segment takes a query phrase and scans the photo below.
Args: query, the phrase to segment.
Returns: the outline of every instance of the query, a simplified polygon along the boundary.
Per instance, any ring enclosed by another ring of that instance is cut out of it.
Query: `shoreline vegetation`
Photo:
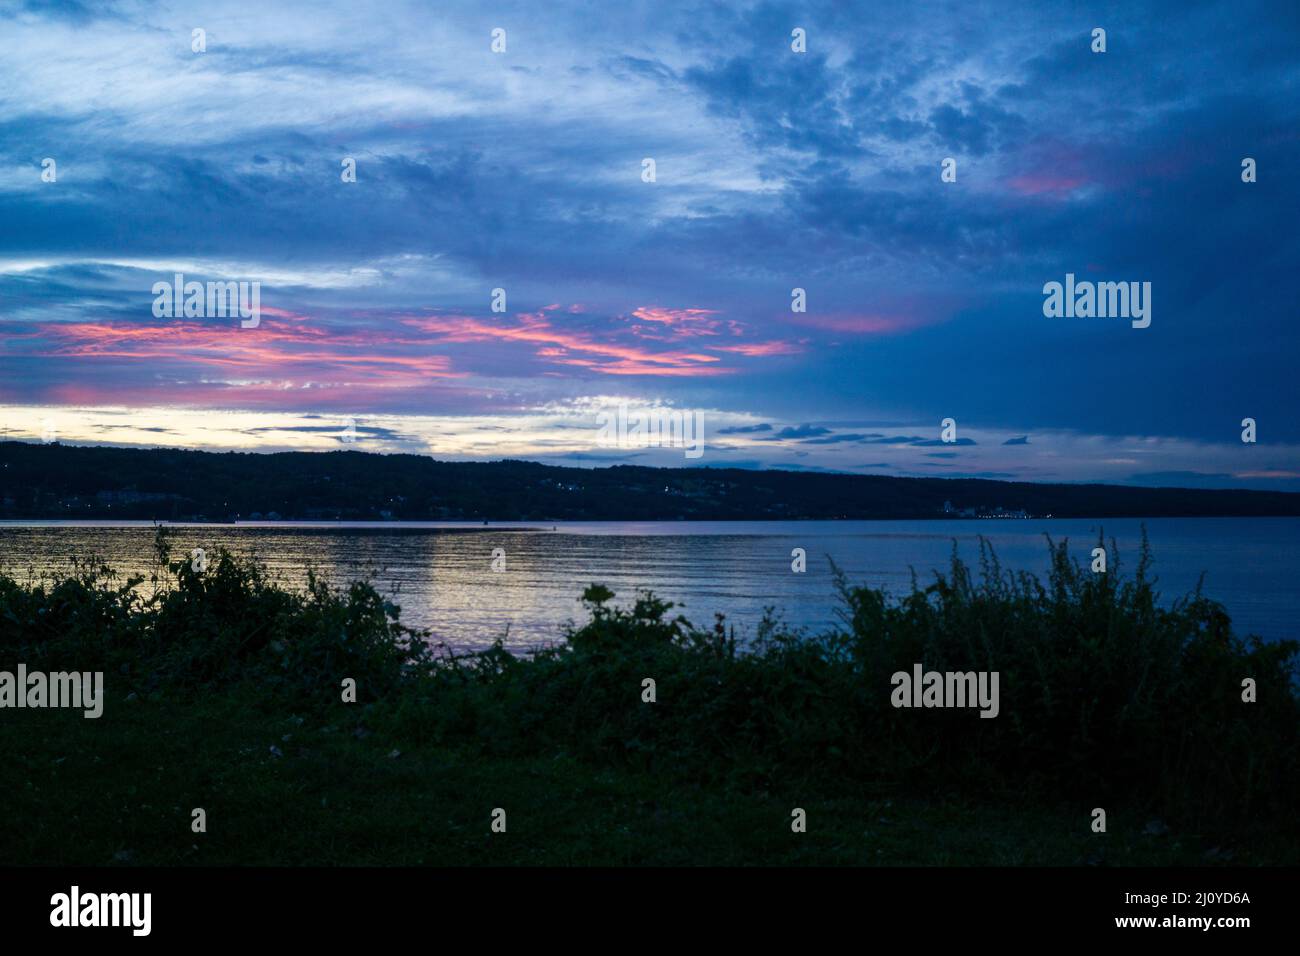
[[[1055,518],[1300,517],[1300,492],[1015,482],[973,478],[903,477],[728,467],[716,456],[696,467],[659,468],[635,465],[583,468],[514,460],[475,462],[439,461],[426,456],[349,451],[256,453],[32,444],[0,441],[0,520],[118,519],[229,523],[237,520],[494,521],[558,522],[573,521],[875,520],[1051,517]]]
[[[154,573],[129,579],[84,558],[65,574],[21,582],[0,575],[0,670],[104,672],[104,711],[95,721],[74,710],[0,710],[0,806],[9,824],[0,845],[3,865],[433,864],[1294,865],[1300,857],[1300,703],[1295,682],[1300,644],[1236,636],[1224,607],[1196,591],[1167,605],[1156,592],[1145,541],[1130,574],[1111,541],[1109,572],[1095,575],[1049,538],[1051,569],[1046,579],[1003,569],[986,542],[975,570],[960,561],[900,598],[853,584],[837,571],[842,623],[826,634],[791,632],[770,612],[754,641],[741,647],[721,615],[709,626],[692,625],[656,594],[618,596],[596,583],[582,594],[588,617],[556,645],[515,656],[499,643],[477,654],[455,654],[402,624],[400,608],[363,580],[336,587],[313,573],[302,590],[275,583],[257,563],[220,551],[199,571],[158,529]],[[1001,709],[993,720],[963,708],[901,708],[891,705],[891,674],[925,671],[999,673]],[[794,809],[806,811],[807,831],[792,832]],[[490,829],[496,808],[506,811],[506,833]],[[1106,810],[1106,833],[1093,832],[1095,808]],[[191,829],[194,809],[204,809],[206,833]],[[1255,683],[1255,702],[1242,700],[1246,678]]]

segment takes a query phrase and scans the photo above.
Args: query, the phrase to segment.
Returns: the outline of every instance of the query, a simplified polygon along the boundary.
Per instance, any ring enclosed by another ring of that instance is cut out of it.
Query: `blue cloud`
[[[511,52],[491,55],[477,5],[446,3],[433,28],[422,5],[402,2],[361,23],[341,1],[314,5],[310,17],[271,5],[28,3],[6,7],[0,139],[0,402],[20,406],[128,399],[141,381],[205,382],[212,370],[64,341],[55,327],[148,325],[151,280],[169,268],[263,277],[268,300],[325,341],[384,340],[413,314],[462,314],[498,323],[515,337],[476,345],[430,334],[426,351],[449,357],[455,377],[419,393],[390,390],[388,411],[480,412],[488,399],[528,408],[613,393],[773,422],[718,430],[770,442],[758,459],[772,463],[795,441],[827,468],[853,445],[936,447],[926,428],[948,415],[1022,438],[986,439],[978,460],[1005,475],[1031,457],[1003,449],[1065,433],[1184,449],[1150,471],[1189,485],[1211,480],[1271,488],[1300,467],[1292,369],[1300,362],[1291,273],[1300,254],[1300,180],[1290,175],[1300,111],[1299,9],[1282,0],[1102,4],[1095,19],[1108,25],[1108,53],[1092,55],[1075,4],[1045,0],[1030,19],[1008,20],[999,5],[975,0],[946,16],[897,0],[864,8],[822,0],[680,8],[635,1],[592,18],[578,7],[509,7]],[[1119,321],[1044,318],[1041,287],[1066,276],[1153,283],[1153,324],[1143,331]],[[612,384],[609,369],[634,333],[648,347],[708,358],[719,374],[653,377],[635,360]],[[556,304],[552,325],[608,349],[596,359],[528,338],[527,316]],[[635,308],[707,309],[716,326],[628,329]],[[1267,473],[1235,458],[1240,419],[1254,416],[1278,466]],[[1058,479],[1152,480],[1082,459],[1058,462]],[[222,396],[227,404],[275,372],[245,361]],[[42,49],[75,28],[59,82],[51,82]],[[209,52],[193,55],[182,22],[208,25]],[[491,289],[510,292],[505,317],[486,310]],[[808,53],[789,50],[793,23],[807,27]],[[1197,471],[1200,446],[1216,454],[1211,479]],[[357,159],[358,182],[340,182],[342,157]],[[957,159],[957,183],[939,180],[940,159]],[[1240,181],[1244,156],[1258,160],[1258,183]],[[789,311],[793,287],[807,290],[808,312]],[[58,160],[58,182],[40,181],[43,158]],[[644,157],[657,158],[657,182],[640,181]],[[284,403],[312,397],[308,389],[284,389]]]

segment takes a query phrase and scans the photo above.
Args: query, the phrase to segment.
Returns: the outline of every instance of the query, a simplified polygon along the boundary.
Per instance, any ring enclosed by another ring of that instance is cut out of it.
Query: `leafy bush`
[[[437,685],[419,719],[422,733],[458,740],[476,736],[492,753],[566,751],[588,760],[700,777],[740,776],[762,787],[797,785],[821,794],[863,786],[931,792],[1034,793],[1087,806],[1137,805],[1192,826],[1222,829],[1263,817],[1289,820],[1300,781],[1300,706],[1293,685],[1298,644],[1235,637],[1224,609],[1197,591],[1163,608],[1149,574],[1150,556],[1145,540],[1134,576],[1124,580],[1116,561],[1108,574],[1093,574],[1069,558],[1066,543],[1048,540],[1052,564],[1046,581],[1001,569],[991,548],[982,543],[978,578],[954,553],[948,573],[894,602],[881,590],[851,586],[839,575],[844,626],[824,635],[795,634],[768,617],[753,645],[740,650],[720,619],[711,630],[697,630],[654,595],[642,594],[628,610],[610,606],[611,592],[596,585],[585,595],[591,618],[561,645],[518,660],[497,647],[480,656],[441,664],[430,677]],[[999,672],[1001,715],[982,720],[970,709],[896,709],[890,704],[891,675],[920,663],[925,670]],[[1242,702],[1242,679],[1249,677],[1258,685],[1258,702]],[[642,679],[656,681],[657,703],[641,704]]]
[[[356,679],[360,696],[373,698],[397,691],[407,673],[418,669],[429,653],[425,644],[399,622],[400,610],[366,582],[356,582],[340,593],[312,573],[304,591],[288,590],[270,581],[264,569],[221,550],[201,572],[188,556],[174,562],[162,528],[155,543],[159,562],[146,593],[144,577],[121,580],[108,568],[76,565],[71,576],[23,585],[0,575],[0,652],[32,670],[104,671],[116,675],[115,685],[143,693],[208,691],[246,681],[266,688],[269,698],[319,709],[340,698],[340,683],[345,676]]]
[[[783,787],[826,797],[875,790],[944,795],[1023,795],[1082,807],[1132,805],[1209,833],[1266,822],[1295,832],[1294,795],[1300,791],[1300,706],[1294,686],[1298,644],[1237,637],[1223,608],[1197,591],[1165,607],[1155,589],[1145,539],[1133,577],[1122,576],[1113,541],[1111,572],[1095,575],[1070,559],[1065,543],[1047,542],[1052,561],[1047,579],[1001,569],[991,548],[982,544],[978,576],[954,554],[947,573],[899,598],[837,578],[843,606],[841,626],[815,636],[786,628],[769,613],[753,643],[740,647],[720,615],[711,628],[696,628],[653,593],[638,594],[630,607],[617,607],[609,589],[593,584],[583,596],[590,618],[557,646],[515,656],[498,643],[481,653],[435,655],[423,636],[401,625],[399,609],[364,581],[337,591],[313,574],[301,592],[280,587],[257,565],[220,552],[204,572],[173,559],[160,531],[157,572],[122,581],[107,568],[79,563],[68,576],[24,584],[0,576],[0,654],[35,670],[106,670],[114,694],[211,695],[236,684],[254,686],[267,706],[325,713],[339,706],[342,678],[355,678],[361,700],[383,701],[364,718],[391,735],[499,755],[568,755],[590,763],[765,790]],[[935,671],[998,671],[1001,715],[981,720],[973,709],[895,709],[890,676],[916,664]],[[1258,703],[1242,703],[1242,679],[1258,684]],[[642,703],[644,679],[655,680],[656,703]]]

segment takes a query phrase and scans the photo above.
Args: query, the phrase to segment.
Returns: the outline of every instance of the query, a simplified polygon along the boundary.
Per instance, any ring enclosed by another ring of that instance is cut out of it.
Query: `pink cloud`
[[[804,351],[803,343],[773,340],[771,341],[721,346],[710,346],[717,351],[739,354],[750,357],[799,354]]]
[[[595,372],[614,375],[690,376],[723,374],[732,370],[713,366],[720,360],[715,356],[672,349],[656,351],[640,345],[601,339],[589,331],[556,327],[543,312],[518,314],[511,325],[504,321],[491,321],[463,315],[441,315],[406,318],[405,324],[437,335],[441,341],[459,343],[491,341],[519,342],[535,346],[534,355],[551,363],[582,368]]]
[[[653,306],[640,306],[630,314],[638,321],[631,324],[631,330],[639,337],[667,341],[683,338],[720,335],[725,328],[733,334],[740,334],[743,328],[737,323],[716,319],[718,311],[698,308],[675,309]]]
[[[283,380],[297,386],[306,383],[362,384],[387,389],[415,387],[433,379],[463,376],[452,369],[449,357],[421,353],[417,336],[364,332],[333,331],[319,326],[291,324],[264,319],[256,330],[179,321],[163,325],[102,322],[46,323],[39,327],[36,336],[43,344],[25,354],[77,361],[122,361],[166,365],[172,371],[200,378],[222,375]]]
[[[633,310],[632,315],[641,320],[671,325],[682,325],[701,322],[712,324],[710,317],[718,314],[716,310],[700,309],[672,309],[654,306],[643,306]]]

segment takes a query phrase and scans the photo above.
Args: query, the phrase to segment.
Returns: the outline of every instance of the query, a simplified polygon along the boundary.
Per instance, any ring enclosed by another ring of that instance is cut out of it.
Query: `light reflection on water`
[[[643,588],[685,606],[679,610],[699,626],[711,625],[715,611],[724,613],[742,638],[753,634],[765,606],[775,606],[788,623],[820,631],[837,621],[831,559],[851,580],[905,594],[914,568],[923,585],[948,564],[954,538],[965,561],[977,563],[979,534],[990,539],[1004,567],[1043,573],[1048,565],[1044,534],[1070,539],[1071,551],[1085,565],[1097,538],[1098,520],[1044,520],[753,522],[588,522],[478,525],[459,523],[353,525],[300,523],[173,526],[173,555],[198,547],[258,556],[281,581],[301,583],[309,566],[325,572],[336,585],[366,575],[403,607],[403,620],[456,647],[483,646],[504,635],[508,646],[531,646],[559,639],[566,623],[583,617],[578,598],[586,585],[599,582],[613,589],[622,604]],[[1198,519],[1146,520],[1161,589],[1169,599],[1193,588],[1201,571],[1206,572],[1206,593],[1226,606],[1239,631],[1274,638],[1295,636],[1296,573],[1300,568],[1300,519]],[[0,522],[0,571],[22,579],[28,572],[66,569],[72,556],[95,556],[120,572],[149,572],[154,530],[146,523]],[[1116,538],[1122,563],[1133,570],[1142,521],[1117,519],[1104,522],[1107,539]],[[807,573],[791,573],[791,551],[798,546],[807,551]],[[506,571],[492,572],[492,552],[505,550]]]

